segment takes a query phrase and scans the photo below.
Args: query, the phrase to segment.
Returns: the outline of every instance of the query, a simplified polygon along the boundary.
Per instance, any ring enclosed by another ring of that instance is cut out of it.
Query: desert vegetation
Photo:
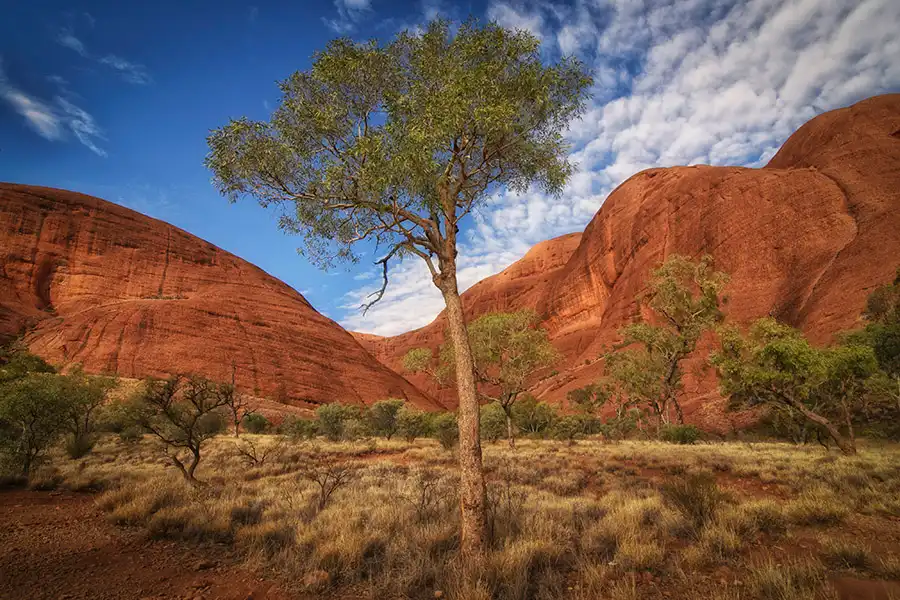
[[[365,438],[334,442],[323,437],[293,439],[274,434],[244,434],[241,441],[225,435],[209,440],[196,476],[204,485],[190,485],[149,434],[135,443],[109,434],[84,458],[72,460],[57,448],[32,478],[32,487],[101,491],[96,501],[113,523],[144,528],[152,537],[234,545],[254,567],[281,579],[289,590],[326,597],[493,598],[835,598],[835,587],[863,580],[900,579],[900,533],[895,524],[900,512],[900,456],[896,447],[862,444],[854,457],[825,452],[821,447],[768,442],[699,444],[679,447],[652,440],[603,441],[592,438],[570,444],[565,441],[520,439],[514,450],[503,443],[485,446],[489,547],[481,564],[473,565],[459,561],[458,473],[454,453],[432,439]],[[248,462],[244,452],[249,442],[257,458]]]

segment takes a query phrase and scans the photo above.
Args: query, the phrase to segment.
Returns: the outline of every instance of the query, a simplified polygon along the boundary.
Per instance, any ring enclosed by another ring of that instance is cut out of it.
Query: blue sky
[[[437,14],[459,19],[471,14],[532,31],[541,38],[548,61],[562,54],[578,54],[593,68],[596,84],[589,111],[568,133],[578,170],[562,197],[498,192],[464,228],[460,279],[463,288],[505,267],[540,240],[583,228],[615,185],[643,168],[681,164],[763,164],[794,129],[816,114],[879,93],[900,90],[899,3],[892,0],[574,0],[565,2],[502,0],[466,3],[428,1],[338,0],[331,2],[19,2],[0,11],[0,180],[60,187],[99,196],[173,223],[252,262],[298,289],[321,311],[349,328],[391,335],[430,322],[442,304],[420,264],[410,261],[393,268],[391,288],[382,303],[363,316],[357,308],[376,283],[371,261],[324,274],[296,254],[297,241],[276,231],[275,217],[251,203],[230,205],[214,192],[203,164],[206,132],[237,116],[264,119],[279,100],[275,82],[309,66],[309,56],[336,35],[387,39],[403,27],[416,27]]]

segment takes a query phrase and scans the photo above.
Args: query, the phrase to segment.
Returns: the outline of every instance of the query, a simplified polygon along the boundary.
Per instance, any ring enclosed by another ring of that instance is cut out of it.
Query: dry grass
[[[459,563],[455,458],[433,441],[287,442],[273,436],[246,436],[242,442],[224,436],[211,442],[198,473],[206,484],[196,489],[183,483],[160,450],[149,439],[130,444],[113,437],[102,440],[90,455],[74,461],[59,453],[31,485],[103,491],[96,500],[114,524],[144,526],[150,535],[192,541],[211,540],[234,544],[252,564],[276,572],[290,589],[328,597],[435,598],[511,600],[562,598],[718,598],[765,599],[829,597],[824,568],[852,571],[858,577],[894,579],[899,578],[900,450],[892,447],[864,449],[858,457],[846,458],[782,444],[713,444],[677,447],[653,442],[601,443],[587,440],[574,445],[521,439],[515,451],[503,445],[486,445],[491,549],[479,568]],[[322,503],[322,482],[337,465],[345,478]],[[867,546],[865,538],[872,529],[882,533],[878,550]],[[818,553],[802,550],[801,539],[816,539]],[[257,456],[265,460],[247,459],[247,449]]]

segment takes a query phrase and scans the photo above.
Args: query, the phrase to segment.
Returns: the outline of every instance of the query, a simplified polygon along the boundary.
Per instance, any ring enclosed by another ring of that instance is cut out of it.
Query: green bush
[[[426,436],[431,433],[431,419],[429,414],[423,411],[414,408],[410,406],[403,406],[397,415],[398,435],[402,436],[407,442],[413,442],[416,438]]]
[[[445,412],[440,414],[435,417],[432,423],[432,428],[434,436],[439,442],[443,448],[448,450],[452,449],[457,445],[459,436],[457,419],[454,413]]]
[[[405,403],[402,399],[388,399],[376,402],[368,409],[367,416],[369,426],[373,434],[389,439],[398,433],[399,426],[398,417]]]
[[[330,441],[337,441],[343,438],[345,427],[345,422],[349,416],[347,408],[339,403],[330,403],[317,407],[316,414],[318,425],[318,431]]]
[[[119,438],[122,442],[130,444],[138,442],[143,438],[144,432],[143,428],[137,425],[132,425],[126,427],[119,432]]]
[[[252,413],[245,416],[242,421],[243,427],[248,433],[255,434],[259,434],[264,433],[270,429],[270,421],[263,415],[256,413]]]
[[[686,445],[694,444],[701,436],[701,430],[693,425],[664,425],[660,431],[660,440],[670,443]]]
[[[295,440],[304,439],[312,439],[317,433],[317,425],[316,421],[304,419],[291,415],[287,415],[276,429],[279,434],[285,435]]]
[[[480,414],[480,427],[481,437],[494,443],[507,435],[507,429],[506,414],[501,405],[497,402],[492,402],[481,407]]]

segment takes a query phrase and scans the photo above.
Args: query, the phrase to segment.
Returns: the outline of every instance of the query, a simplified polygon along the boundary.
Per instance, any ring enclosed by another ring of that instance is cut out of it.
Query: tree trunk
[[[192,460],[187,472],[188,477],[191,482],[197,482],[194,474],[197,467],[200,461],[200,451],[199,447],[192,449]]]
[[[456,382],[459,404],[458,417],[459,439],[461,536],[461,551],[464,558],[477,559],[486,549],[486,491],[482,463],[482,453],[480,441],[480,422],[479,405],[474,376],[474,364],[454,270],[446,275],[440,286],[447,308],[448,330],[455,357]]]
[[[505,411],[507,430],[508,440],[510,448],[515,448],[515,438],[514,434],[513,423],[511,415],[509,411]]]
[[[848,440],[843,437],[835,426],[826,418],[810,410],[800,402],[797,402],[791,399],[785,399],[788,404],[799,411],[805,418],[819,425],[825,429],[843,454],[848,455],[856,455],[856,447],[852,440]]]

